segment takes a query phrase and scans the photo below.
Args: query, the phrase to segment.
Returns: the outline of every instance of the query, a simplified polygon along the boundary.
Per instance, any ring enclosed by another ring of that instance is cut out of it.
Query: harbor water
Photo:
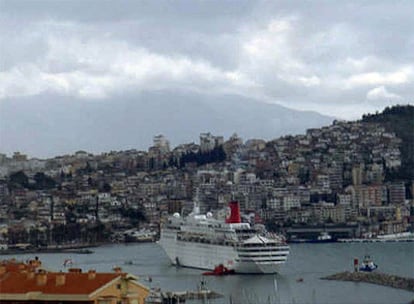
[[[275,275],[243,275],[215,276],[202,277],[203,270],[176,267],[171,265],[167,257],[159,246],[155,243],[140,243],[124,245],[109,245],[93,248],[94,254],[58,253],[26,254],[0,256],[0,260],[13,258],[24,260],[38,256],[43,262],[44,268],[56,271],[65,270],[64,261],[70,259],[73,263],[70,267],[78,267],[84,270],[93,269],[100,271],[112,271],[113,266],[121,266],[123,270],[139,277],[141,282],[150,287],[158,287],[166,291],[175,291],[196,290],[200,282],[204,280],[209,288],[224,295],[222,299],[211,300],[211,303],[238,303],[242,304],[277,303],[306,304],[395,304],[410,303],[414,298],[414,293],[388,287],[364,283],[320,280],[320,278],[335,273],[345,271],[352,271],[354,258],[362,259],[364,255],[370,254],[379,266],[378,271],[406,277],[414,277],[414,243],[338,243],[316,244],[292,244],[289,258],[287,263],[283,265],[279,273]]]

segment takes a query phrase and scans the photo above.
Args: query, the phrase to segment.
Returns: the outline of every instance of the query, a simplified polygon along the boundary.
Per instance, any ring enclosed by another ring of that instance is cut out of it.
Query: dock
[[[379,272],[351,272],[347,271],[320,278],[326,280],[337,280],[344,281],[361,282],[374,284],[386,286],[399,289],[403,289],[409,291],[414,292],[414,278],[410,278],[402,277],[395,275],[387,274]]]
[[[402,242],[414,242],[414,238],[410,237],[411,238],[394,238],[396,239],[388,238],[358,238],[338,239],[337,241],[341,243],[383,243]]]
[[[199,291],[187,291],[163,292],[161,296],[165,299],[176,299],[180,302],[178,303],[183,303],[187,300],[196,300],[211,299],[215,299],[223,297],[222,295],[213,291],[207,290],[201,290]]]
[[[221,298],[223,297],[223,295],[208,289],[204,289],[195,291],[166,291],[164,292],[159,289],[152,289],[150,293],[145,302],[147,304],[173,304],[186,303],[187,300],[200,300],[204,301],[209,300]]]

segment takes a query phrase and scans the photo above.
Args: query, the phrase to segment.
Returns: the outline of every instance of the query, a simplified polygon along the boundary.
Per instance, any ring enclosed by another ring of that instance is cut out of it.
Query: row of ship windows
[[[263,243],[259,244],[255,243],[249,244],[243,244],[244,249],[245,248],[256,247],[259,245],[265,247],[276,246],[280,245],[279,244],[275,242],[273,243]],[[281,244],[282,246],[286,246],[285,244]]]
[[[254,244],[256,245],[247,247],[243,246],[239,246],[235,243],[230,240],[209,240],[202,238],[195,238],[197,237],[189,238],[184,238],[178,235],[176,240],[178,240],[197,243],[206,243],[222,245],[237,247],[238,252],[268,252],[277,251],[288,252],[290,247],[286,246],[282,246],[278,247],[274,246],[268,246],[260,244]]]
[[[246,258],[265,257],[285,257],[289,254],[287,253],[283,253],[279,254],[263,255],[253,255],[239,254],[240,259],[241,258],[245,257]]]
[[[275,262],[285,262],[286,260],[286,258],[280,258],[278,259],[263,259],[259,260],[245,259],[237,259],[234,261],[239,262],[253,262],[258,263]]]
[[[202,243],[208,243],[222,245],[233,246],[235,245],[234,241],[230,240],[218,240],[201,238],[193,237],[183,237],[178,235],[177,238],[177,240],[185,241],[189,242]]]
[[[174,239],[175,239],[175,236],[173,235],[168,235],[164,234],[163,237],[163,238]]]
[[[238,250],[240,252],[254,252],[258,251],[262,252],[279,251],[288,251],[289,249],[290,248],[285,246],[281,247],[274,247],[276,246],[270,247],[257,247],[257,245],[254,249],[253,247],[249,248],[239,247]]]

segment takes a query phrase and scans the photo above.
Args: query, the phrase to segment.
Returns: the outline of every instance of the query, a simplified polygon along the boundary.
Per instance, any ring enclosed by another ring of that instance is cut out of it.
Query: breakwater
[[[402,289],[414,292],[414,278],[409,278],[377,272],[351,272],[347,271],[320,278],[327,280],[338,280],[343,281],[362,282],[386,286],[395,288]]]

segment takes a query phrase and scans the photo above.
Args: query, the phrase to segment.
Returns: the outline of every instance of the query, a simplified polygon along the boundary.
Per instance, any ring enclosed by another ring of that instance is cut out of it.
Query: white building
[[[154,147],[158,148],[162,153],[165,153],[170,151],[170,146],[169,142],[164,135],[160,134],[153,137],[153,143]]]
[[[289,210],[293,208],[297,208],[301,207],[300,201],[300,197],[298,196],[293,195],[283,196],[283,208],[285,211]]]
[[[210,133],[201,133],[200,136],[200,151],[202,152],[206,152],[210,151],[219,146],[223,145],[224,141],[224,138],[221,136],[214,136]]]

